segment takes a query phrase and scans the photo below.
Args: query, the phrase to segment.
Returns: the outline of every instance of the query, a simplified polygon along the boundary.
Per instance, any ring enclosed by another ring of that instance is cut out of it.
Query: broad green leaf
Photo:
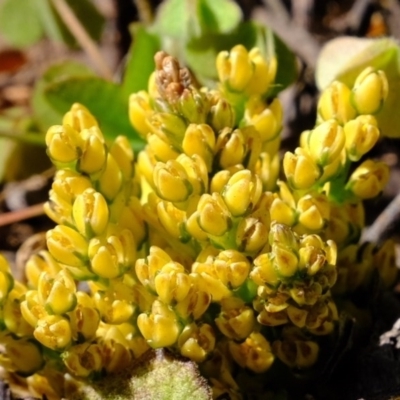
[[[242,13],[240,8],[237,3],[231,0],[221,0],[217,1],[213,0],[197,0],[197,8],[196,16],[200,23],[203,32],[212,33],[229,33],[237,27],[242,19]]]
[[[122,88],[125,94],[129,95],[138,91],[147,89],[148,85],[148,80],[151,74],[154,70],[154,56],[157,51],[160,50],[160,45],[157,35],[151,34],[143,24],[138,23],[136,24],[132,24],[131,29],[133,41],[128,54],[124,75],[122,83]]]
[[[350,87],[352,87],[358,74],[368,66],[383,70],[386,74],[389,84],[389,95],[383,107],[376,115],[381,132],[384,136],[393,137],[400,137],[400,115],[398,112],[398,107],[400,100],[400,51],[398,43],[391,38],[373,39],[346,37],[331,40],[322,50],[317,63],[316,76],[316,80],[318,87],[322,90],[335,80],[339,80]]]
[[[185,40],[187,33],[187,23],[189,18],[189,14],[187,11],[187,0],[165,0],[158,8],[154,28],[161,38],[165,35],[175,38],[180,38],[181,40]]]
[[[211,389],[204,378],[200,376],[197,365],[192,361],[176,356],[164,349],[146,351],[131,367],[126,368],[117,374],[108,376],[97,382],[81,385],[75,393],[68,393],[68,398],[72,400],[130,400],[134,399],[169,400],[212,400]]]
[[[45,95],[48,100],[57,111],[63,114],[68,111],[73,103],[77,102],[85,105],[96,118],[98,120],[103,133],[108,139],[112,139],[119,135],[125,135],[132,141],[135,148],[142,147],[142,141],[138,136],[131,126],[128,116],[128,98],[123,92],[120,86],[97,77],[70,77],[70,78],[48,85],[45,89]]]
[[[73,47],[77,46],[76,40],[58,14],[51,2],[51,0],[28,0],[34,3],[47,36],[54,41],[62,42]],[[88,34],[95,40],[99,40],[101,36],[102,30],[105,22],[104,18],[90,0],[66,0],[69,5],[76,16],[81,22]]]
[[[0,6],[0,32],[8,42],[11,45],[17,47],[26,47],[31,45],[39,40],[43,36],[44,32],[42,24],[36,6],[35,1],[27,0],[4,0]]]
[[[74,61],[67,61],[51,66],[36,83],[31,101],[35,119],[38,126],[44,133],[51,125],[60,124],[64,113],[55,108],[45,95],[45,91],[48,86],[61,81],[64,81],[72,77],[85,77],[94,76],[94,72],[92,71],[85,65]]]

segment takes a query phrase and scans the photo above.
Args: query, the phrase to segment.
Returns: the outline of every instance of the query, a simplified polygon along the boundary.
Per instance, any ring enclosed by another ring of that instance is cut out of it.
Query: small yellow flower
[[[120,169],[125,180],[129,180],[132,176],[134,171],[133,167],[134,157],[133,151],[130,142],[126,136],[117,136],[117,137],[112,144],[109,150],[114,159],[117,163],[119,168]]]
[[[253,174],[248,170],[241,170],[232,175],[225,186],[222,192],[222,195],[226,205],[233,216],[240,216],[248,212],[256,205],[260,198],[262,191],[262,185],[260,180],[257,175]]]
[[[375,114],[380,110],[388,95],[389,89],[387,78],[384,72],[380,70],[376,70],[372,67],[367,67],[357,77],[352,90],[352,95],[351,99],[354,106],[357,110],[359,114]]]
[[[66,348],[71,342],[72,337],[70,325],[69,321],[64,317],[56,315],[50,315],[38,320],[36,327],[33,333],[35,338],[42,344],[47,347],[53,350],[60,351]]]
[[[107,203],[101,193],[97,192],[93,188],[88,188],[81,194],[77,196],[73,204],[72,211],[74,222],[80,233],[87,238],[100,235],[103,233],[107,226],[109,218],[109,211]]]
[[[261,333],[253,332],[246,339],[243,343],[237,343],[233,341],[229,341],[229,349],[230,353],[237,364],[244,368],[247,368],[257,373],[261,373],[266,371],[270,368],[274,361],[274,356],[272,352],[271,347],[268,341]]]
[[[306,143],[304,149],[308,151],[313,160],[319,165],[324,166],[331,164],[339,157],[345,144],[345,135],[343,129],[336,121],[331,119],[322,123],[312,130],[309,133],[306,138]]]
[[[221,300],[221,312],[215,320],[215,322],[219,330],[227,337],[237,341],[246,339],[254,329],[256,321],[253,309],[245,305],[241,299],[234,297],[230,297]]]
[[[215,104],[211,107],[209,119],[210,119],[210,124],[217,133],[226,127],[231,128],[234,126],[236,117],[235,115],[235,111],[231,104],[224,98],[220,97]]]
[[[108,279],[112,279],[122,275],[125,271],[133,266],[136,258],[136,247],[131,230],[125,229],[118,234],[109,236],[106,241],[96,238],[92,239],[89,243],[88,252],[92,271],[99,276]]]
[[[85,266],[88,252],[88,244],[85,238],[79,233],[70,227],[58,225],[53,229],[48,231],[46,236],[48,249],[53,257],[58,261],[63,264],[75,267]]]
[[[101,347],[98,344],[84,343],[75,345],[62,354],[62,359],[69,372],[74,376],[82,378],[86,378],[93,374],[100,372],[103,366],[103,360]]]
[[[20,375],[24,376],[28,376],[33,374],[41,369],[45,362],[42,355],[42,349],[38,343],[31,339],[26,339],[14,340],[10,338],[7,338],[5,347],[6,353],[6,357],[8,357],[12,364],[12,368]]]
[[[147,120],[152,115],[153,111],[150,104],[150,98],[149,94],[145,91],[138,91],[140,92],[131,95],[129,99],[129,115],[130,121],[132,125],[141,137],[145,138],[149,131],[149,126]]]
[[[70,111],[65,114],[62,121],[63,125],[69,125],[74,129],[79,132],[85,129],[93,128],[91,127],[95,126],[99,126],[96,120],[86,107],[78,103],[74,103],[71,107]]]
[[[389,168],[384,162],[376,162],[372,160],[366,160],[352,173],[346,186],[346,188],[352,191],[355,195],[361,199],[370,199],[378,196],[386,185],[389,179]]]
[[[108,152],[105,168],[102,172],[99,179],[98,191],[109,201],[112,201],[116,197],[122,186],[122,173],[115,158]]]
[[[350,101],[351,91],[346,85],[338,81],[333,81],[323,92],[318,103],[318,113],[320,118],[324,121],[334,119],[341,125],[342,125],[356,117],[356,111],[353,107]]]
[[[198,363],[203,362],[208,355],[213,351],[216,343],[216,337],[213,328],[208,324],[204,324],[197,326],[194,322],[184,328],[179,336],[177,344],[181,354],[186,357]]]
[[[79,171],[90,175],[98,173],[102,171],[105,165],[106,161],[106,147],[104,141],[103,135],[98,127],[92,127],[92,128],[83,130],[81,134],[84,140],[81,146],[81,153],[78,164],[77,168]]]
[[[53,278],[48,272],[42,272],[38,281],[38,296],[39,300],[44,306],[46,310],[49,314],[53,314],[60,315],[72,310],[76,305],[76,288],[75,283],[69,272],[66,270],[62,270]]]
[[[153,303],[151,313],[148,315],[143,313],[138,316],[137,323],[141,333],[151,347],[156,348],[172,346],[178,339],[181,329],[180,325],[176,316],[172,309],[159,300],[155,300]]]
[[[318,180],[321,175],[321,170],[308,153],[303,148],[296,148],[295,153],[287,152],[284,154],[283,165],[284,172],[288,180],[288,182],[293,188],[302,190],[311,188]]]
[[[229,91],[240,92],[245,90],[253,74],[254,65],[252,62],[246,49],[243,45],[237,45],[232,48],[230,52],[226,51],[223,51],[218,54],[216,61],[217,70],[220,82],[226,85]]]

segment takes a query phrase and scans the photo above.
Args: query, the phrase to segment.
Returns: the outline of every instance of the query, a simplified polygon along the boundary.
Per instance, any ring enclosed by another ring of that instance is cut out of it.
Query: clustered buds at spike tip
[[[124,368],[150,348],[166,347],[200,364],[202,373],[209,379],[215,396],[227,394],[240,400],[240,387],[235,380],[240,368],[267,374],[278,358],[288,369],[311,369],[334,345],[338,330],[338,298],[371,287],[371,280],[379,278],[386,288],[396,284],[395,245],[391,239],[380,245],[358,243],[366,221],[363,200],[378,196],[388,181],[389,170],[385,163],[365,158],[381,137],[375,116],[388,95],[388,84],[384,72],[368,68],[360,74],[353,87],[334,81],[321,95],[315,128],[301,134],[299,147],[281,157],[282,105],[272,94],[278,60],[265,58],[260,51],[239,45],[216,56],[219,83],[211,90],[197,87],[188,70],[163,51],[155,55],[156,70],[149,80],[148,90],[130,95],[128,115],[134,128],[148,144],[135,158],[128,138],[121,136],[106,141],[94,116],[82,105],[74,104],[59,126],[50,127],[46,136],[47,152],[58,169],[44,210],[57,225],[47,232],[47,249],[31,256],[25,265],[26,285],[14,280],[6,260],[0,256],[0,366],[27,378],[27,383],[35,392],[61,398],[64,375],[91,380]]]

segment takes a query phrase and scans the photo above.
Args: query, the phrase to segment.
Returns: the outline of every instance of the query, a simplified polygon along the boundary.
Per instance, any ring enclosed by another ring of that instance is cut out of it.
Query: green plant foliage
[[[370,66],[378,70],[383,70],[387,77],[390,89],[388,97],[383,107],[376,115],[381,131],[382,135],[389,137],[400,137],[400,116],[398,112],[398,103],[400,99],[400,51],[398,43],[394,40],[390,38],[372,39],[348,37],[342,37],[330,41],[323,49],[320,54],[317,65],[316,74],[316,81],[318,86],[321,90],[327,87],[332,81],[337,80],[342,82],[351,87],[358,75],[365,67]]]
[[[47,88],[59,82],[67,80],[71,77],[81,78],[84,77],[93,77],[95,76],[94,72],[85,65],[77,62],[69,60],[51,66],[36,83],[35,86],[32,98],[32,105],[36,122],[41,131],[46,132],[49,126],[59,123],[64,113],[58,111],[45,95]]]
[[[127,95],[142,90],[147,89],[148,80],[154,68],[154,55],[160,48],[159,38],[155,35],[150,33],[141,23],[136,23],[131,25],[131,29],[133,41],[127,57],[122,85],[122,89]]]
[[[77,42],[52,5],[51,0],[4,0],[0,9],[0,31],[11,45],[22,48],[27,47],[35,43],[45,35],[53,40],[61,42],[73,47],[77,46]],[[78,19],[81,21],[89,35],[95,40],[99,40],[104,24],[104,18],[90,0],[66,0]]]
[[[185,400],[189,399],[204,400],[212,400],[211,390],[205,379],[200,376],[197,365],[193,362],[186,359],[178,358],[174,356],[169,352],[163,349],[157,350],[150,350],[137,360],[132,367],[125,370],[119,374],[117,379],[113,376],[108,377],[92,385],[83,385],[78,392],[72,395],[71,400],[129,400],[133,399],[142,400],[148,399],[157,400]]]
[[[128,117],[128,112],[127,99],[119,85],[109,82],[97,77],[74,77],[76,76],[48,85],[45,90],[45,94],[47,98],[52,104],[55,110],[61,113],[66,113],[73,102],[78,102],[88,107],[100,122],[101,128],[107,138],[114,138],[119,135],[124,134],[132,141],[134,148],[140,147],[141,141],[134,139],[136,135],[130,124]]]

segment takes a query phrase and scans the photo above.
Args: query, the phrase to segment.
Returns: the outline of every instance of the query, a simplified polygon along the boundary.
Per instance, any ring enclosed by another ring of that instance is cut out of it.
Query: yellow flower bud
[[[259,200],[262,192],[262,184],[258,176],[253,174],[248,170],[242,170],[235,173],[228,181],[223,190],[222,195],[226,205],[233,216],[240,216],[249,212]]]
[[[252,95],[265,94],[269,89],[271,84],[274,81],[277,69],[277,60],[275,56],[273,56],[268,60],[265,59],[261,52],[258,48],[252,48],[249,53],[249,57],[253,65],[254,70],[250,80],[246,87],[246,94]]]
[[[38,285],[38,297],[40,302],[44,305],[47,312],[52,315],[55,314],[60,315],[72,310],[76,305],[76,294],[75,296],[76,289],[75,282],[67,270],[62,270],[53,278],[48,272],[42,272],[39,278]]]
[[[254,65],[252,62],[246,49],[243,45],[237,45],[232,48],[230,52],[224,51],[220,52],[217,56],[216,63],[217,70],[220,82],[224,84],[230,90],[236,92],[244,91],[250,80],[253,74]]]
[[[381,247],[374,253],[373,258],[373,263],[376,267],[379,273],[380,278],[382,281],[385,287],[389,287],[394,284],[398,275],[398,269],[396,261],[396,253],[395,242],[391,239],[385,241]]]
[[[293,208],[286,202],[279,198],[275,198],[271,205],[270,212],[271,220],[288,226],[292,226],[296,223],[297,217],[296,210]]]
[[[289,184],[293,188],[302,190],[311,188],[318,180],[321,175],[321,170],[308,153],[301,148],[296,148],[295,153],[287,152],[285,153],[283,161],[283,168]]]
[[[79,160],[78,169],[79,171],[90,175],[98,173],[104,168],[106,161],[106,147],[104,141],[103,135],[98,127],[92,127],[92,128],[84,130],[81,132],[84,142],[81,147],[82,153]]]
[[[340,155],[345,144],[345,135],[342,127],[334,120],[329,120],[320,124],[309,133],[306,140],[305,148],[309,153],[312,158],[318,165],[325,166],[334,162]]]
[[[235,124],[236,114],[235,116],[235,111],[231,104],[224,98],[220,97],[215,104],[211,107],[209,119],[210,119],[210,124],[217,134],[220,131],[225,128],[232,128]]]
[[[64,169],[57,171],[52,185],[52,191],[56,194],[58,198],[62,198],[65,202],[72,205],[77,195],[81,194],[84,190],[92,187],[91,181],[86,177],[76,172],[69,170]]]
[[[69,125],[62,126],[56,125],[48,129],[46,136],[46,144],[49,157],[56,163],[68,164],[77,161],[79,157],[79,150],[83,144],[83,140],[78,132]]]
[[[99,179],[98,189],[108,201],[112,201],[116,197],[122,186],[122,174],[117,162],[116,161],[113,156],[109,153],[107,156],[107,161],[104,169]]]
[[[108,225],[109,213],[107,202],[100,192],[96,192],[93,188],[88,188],[81,194],[77,196],[73,204],[72,211],[74,222],[79,232],[84,236],[88,238],[102,234]]]
[[[163,266],[172,261],[171,257],[164,251],[160,248],[156,246],[150,246],[149,254],[146,259],[137,259],[135,266],[135,271],[138,278],[142,285],[145,287],[149,286],[151,290],[155,291],[154,282],[155,277],[157,273],[161,270]]]
[[[171,346],[176,343],[177,340],[181,331],[181,327],[175,314],[170,308],[159,300],[155,300],[153,303],[150,315],[145,314],[143,313],[138,316],[137,320],[137,324],[141,333],[151,347],[156,348]]]
[[[161,138],[156,134],[148,134],[147,139],[148,147],[158,161],[166,162],[169,160],[174,160],[179,154],[170,144],[169,140],[166,138]]]
[[[18,284],[9,294],[7,299],[3,307],[1,320],[2,319],[7,330],[13,334],[17,336],[22,337],[32,336],[32,327],[29,322],[25,319],[23,314],[21,310],[21,305],[24,300],[25,289],[22,284]]]
[[[359,114],[375,114],[380,110],[388,95],[389,89],[387,78],[384,72],[380,70],[376,70],[372,67],[366,67],[358,76],[355,81],[352,91],[352,95],[351,99],[354,106],[357,110]]]
[[[192,283],[189,275],[185,271],[182,265],[175,262],[170,262],[163,266],[161,270],[154,279],[154,286],[160,300],[165,304],[169,304],[182,301],[188,294]]]
[[[255,253],[261,249],[268,242],[269,232],[269,225],[265,224],[261,219],[254,214],[253,214],[248,217],[241,220],[238,225],[236,233],[236,242],[238,249],[247,253]]]
[[[165,229],[169,235],[182,241],[184,241],[187,235],[184,230],[184,226],[186,218],[186,212],[178,209],[171,202],[160,201],[157,205],[157,215],[161,224]]]
[[[94,126],[98,126],[97,121],[87,108],[81,104],[75,102],[71,107],[70,111],[65,114],[62,121],[63,125],[68,125],[74,129],[79,132],[85,129],[88,129]]]
[[[230,297],[221,300],[221,312],[215,320],[215,322],[220,331],[227,337],[237,341],[246,339],[254,329],[256,321],[253,309],[245,305],[241,299],[234,297]]]
[[[190,288],[187,296],[173,307],[178,316],[184,320],[187,320],[191,316],[195,321],[204,315],[210,304],[212,299],[209,293],[201,290],[198,286],[199,278],[198,276],[193,279],[195,275],[191,274],[191,278],[196,282]]]
[[[8,295],[14,286],[14,279],[12,275],[7,261],[5,257],[1,254],[0,255],[0,304],[3,304],[7,298]]]
[[[20,375],[23,376],[28,376],[33,374],[38,371],[43,367],[45,362],[42,355],[42,351],[40,345],[32,339],[26,339],[14,340],[10,338],[7,338],[5,347],[6,355],[12,364],[12,369]]]
[[[124,345],[113,340],[106,340],[102,345],[103,365],[108,374],[114,374],[118,372],[122,371],[127,368],[131,365],[133,356],[131,350]],[[143,341],[142,346],[147,349],[147,344]]]
[[[354,195],[364,200],[373,198],[379,195],[386,185],[389,179],[389,168],[384,162],[376,162],[372,160],[366,160],[360,165],[359,165],[349,178],[346,188],[352,191]]]
[[[120,293],[116,293],[115,291],[109,290],[107,291],[97,291],[94,296],[94,301],[96,307],[100,313],[102,321],[103,321],[109,324],[121,324],[127,322],[131,318],[135,311],[135,307],[132,303],[133,299],[129,301],[120,297]]]
[[[88,244],[84,237],[73,229],[66,226],[57,225],[54,229],[48,231],[46,236],[48,249],[54,258],[61,263],[70,266],[77,267],[84,266],[87,258]]]
[[[282,341],[278,340],[273,342],[272,348],[277,357],[285,364],[292,368],[296,368],[301,369],[308,368],[312,366],[317,362],[319,353],[319,345],[315,342],[307,340],[295,340],[286,340]]]
[[[268,341],[261,333],[253,332],[249,336],[243,343],[237,343],[233,341],[229,341],[229,351],[236,363],[240,365],[243,368],[247,368],[257,373],[261,373],[266,371],[270,368],[274,361],[274,356],[271,350],[271,347]]]
[[[276,286],[280,281],[278,274],[274,265],[268,253],[263,253],[253,260],[254,266],[250,274],[250,278],[259,286],[266,284],[272,286]]]
[[[191,183],[189,182],[187,174],[183,166],[177,160],[171,160],[165,163],[158,162],[155,166],[153,174],[153,178],[157,193],[162,199],[173,202],[182,202],[188,199],[193,190]]]
[[[330,205],[326,195],[322,194],[308,194],[299,199],[297,203],[297,211],[299,214],[298,221],[307,229],[314,231],[318,231],[324,228],[329,220],[330,210]]]
[[[74,345],[62,354],[62,359],[69,372],[74,376],[82,378],[86,378],[100,372],[103,367],[102,351],[99,344],[84,343],[82,344]]]
[[[345,148],[348,156],[351,161],[357,161],[365,154],[372,149],[378,140],[380,135],[380,132],[378,128],[376,119],[370,115],[362,115],[348,122],[344,127],[344,131],[346,138]]]
[[[201,196],[197,207],[197,211],[193,214],[197,219],[200,228],[208,234],[214,236],[221,236],[230,229],[232,224],[231,215],[222,197],[219,193],[213,193],[212,195],[204,194]]]
[[[113,157],[122,173],[124,180],[129,180],[132,176],[134,171],[133,169],[134,155],[131,144],[126,136],[117,136],[112,144],[110,149],[110,153]]]
[[[149,124],[151,132],[157,135],[166,142],[170,142],[171,146],[177,149],[181,149],[182,141],[187,128],[187,123],[178,115],[171,113],[163,112],[159,112],[152,115],[149,120]]]
[[[184,153],[188,156],[192,156],[196,154],[202,159],[203,159],[207,168],[208,172],[211,172],[212,166],[213,157],[213,153],[215,145],[215,134],[213,130],[209,125],[205,124],[190,124],[186,130],[185,135],[183,139],[182,146]]]
[[[99,313],[95,308],[86,306],[79,304],[79,296],[78,299],[78,305],[74,310],[69,313],[72,336],[75,341],[80,341],[82,338],[85,342],[94,339],[98,327],[100,322],[100,318]]]
[[[36,327],[33,333],[35,338],[42,344],[47,347],[53,350],[59,351],[65,349],[71,342],[72,337],[71,330],[69,322],[66,318],[56,315],[50,315],[38,320]]]
[[[198,326],[193,323],[184,327],[178,339],[178,347],[182,355],[198,363],[203,362],[208,355],[214,350],[216,340],[214,331],[210,325],[204,324]]]
[[[258,175],[262,182],[264,190],[271,191],[276,191],[276,182],[277,182],[280,170],[280,156],[278,153],[272,156],[267,152],[263,151],[259,156],[259,159],[255,165],[254,172]]]
[[[282,128],[282,114],[283,116],[282,106],[280,100],[276,98],[268,105],[260,96],[254,96],[250,98],[246,104],[244,115],[244,120],[246,125],[253,125],[259,134],[262,142],[267,142],[273,140],[279,135]]]
[[[208,187],[208,172],[207,167],[203,159],[199,155],[195,154],[190,157],[184,154],[182,154],[177,157],[176,161],[185,169],[188,181],[190,182],[192,189],[192,195],[200,195],[207,191]]]
[[[150,104],[150,97],[148,93],[142,90],[137,93],[131,95],[129,99],[129,118],[132,125],[142,138],[145,138],[149,131],[148,118],[152,115],[153,111]]]
[[[130,230],[124,229],[119,234],[109,236],[106,241],[101,240],[97,238],[92,239],[89,243],[89,247],[88,252],[91,264],[91,268],[94,273],[102,278],[113,279],[123,274],[127,270],[133,266],[136,258],[136,245],[134,241],[133,236]]]
[[[318,113],[320,118],[324,121],[332,119],[336,120],[341,125],[342,125],[356,117],[356,112],[350,101],[351,91],[346,85],[338,81],[334,81],[323,91],[318,103]]]
[[[28,290],[25,295],[25,299],[20,303],[21,314],[26,321],[33,327],[36,327],[38,320],[44,318],[47,314],[46,310],[45,310],[43,305],[40,303],[38,293],[36,290]]]

